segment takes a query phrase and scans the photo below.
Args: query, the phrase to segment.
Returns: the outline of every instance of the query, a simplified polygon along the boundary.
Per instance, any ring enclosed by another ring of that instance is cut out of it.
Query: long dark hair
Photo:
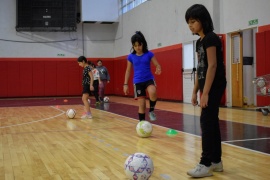
[[[149,52],[148,51],[148,46],[144,36],[140,31],[136,31],[135,33],[131,38],[131,42],[133,47],[136,42],[137,42],[141,45],[143,45],[143,53]],[[136,52],[132,46],[132,54],[136,54]]]
[[[203,29],[203,33],[206,34],[213,31],[214,29],[214,28],[213,24],[212,19],[208,11],[205,6],[204,6],[200,4],[195,4],[188,8],[185,15],[185,19],[188,24],[189,19],[194,19],[200,21],[202,25]]]

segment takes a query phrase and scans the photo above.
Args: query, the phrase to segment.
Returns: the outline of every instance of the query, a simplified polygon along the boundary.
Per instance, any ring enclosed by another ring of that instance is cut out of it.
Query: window
[[[143,3],[147,1],[148,0],[121,0],[121,8],[122,14],[123,14],[134,8]]]

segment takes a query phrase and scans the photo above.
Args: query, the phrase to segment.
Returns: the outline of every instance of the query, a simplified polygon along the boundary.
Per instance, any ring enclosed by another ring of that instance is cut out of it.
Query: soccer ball
[[[126,160],[124,166],[124,170],[126,175],[129,179],[136,180],[147,180],[152,174],[154,170],[154,167],[153,162],[149,156],[143,153],[137,153],[130,155]]]
[[[105,96],[103,100],[106,104],[107,103],[109,102],[109,97]]]
[[[66,112],[66,114],[67,118],[72,119],[75,117],[76,113],[77,112],[73,109],[68,109]]]
[[[152,124],[150,122],[146,121],[141,121],[137,124],[136,129],[136,131],[139,136],[142,137],[147,137],[151,136],[153,128],[152,129]]]

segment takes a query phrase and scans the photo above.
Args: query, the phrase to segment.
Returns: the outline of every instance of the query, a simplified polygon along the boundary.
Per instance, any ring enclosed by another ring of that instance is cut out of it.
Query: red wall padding
[[[173,49],[167,51],[154,53],[156,54],[155,55],[162,68],[162,74],[160,75],[155,75],[157,86],[158,98],[160,99],[179,100],[183,101],[183,87],[182,66],[182,49]],[[155,68],[153,65],[152,70],[153,74],[155,72]]]
[[[0,58],[0,85],[1,83],[0,94],[0,98],[13,97],[32,97],[55,96],[76,96],[81,95],[82,89],[81,80],[82,82],[82,68],[78,66],[77,58]],[[163,51],[156,51],[154,53],[162,68],[162,72],[161,76],[155,75],[157,85],[159,99],[174,100],[183,100],[182,75],[181,71],[182,67],[182,47],[177,45],[177,48],[173,47]],[[110,74],[111,80],[109,84],[107,84],[105,94],[112,95],[117,95],[124,96],[123,91],[123,86],[127,60],[126,61],[127,56],[116,58],[103,58],[103,64],[108,70]],[[132,81],[133,75],[133,71],[130,76],[129,87],[130,91],[129,96],[133,96],[133,85]],[[89,58],[95,65],[97,59]],[[155,68],[153,65],[152,68],[153,73],[155,72]]]
[[[77,61],[73,61],[71,62],[67,62],[68,66],[68,68],[65,73],[69,76],[64,77],[68,79],[68,94],[72,96],[79,95],[77,94],[81,95],[82,89],[82,68],[78,66],[78,65]]]
[[[114,93],[117,95],[124,96],[123,89],[123,87],[125,75],[127,64],[127,56],[123,57],[121,57],[116,59],[114,65],[114,69],[115,69],[113,73],[115,83],[114,84]],[[132,70],[130,75],[129,84],[129,92],[128,96],[132,97],[134,96],[133,87],[133,70]]]
[[[71,62],[57,62],[56,69],[56,87],[56,92],[57,96],[66,95],[64,96],[69,95],[69,88],[68,90],[69,84],[69,63]]]
[[[8,80],[8,62],[6,61],[0,61],[0,96],[3,97],[8,97],[8,86],[7,88]]]
[[[33,81],[33,87],[32,96],[45,96],[45,88],[44,90],[45,84],[45,70],[44,66],[45,62],[43,61],[33,61],[32,64]]]
[[[23,61],[23,62],[16,63],[19,64],[19,73],[17,73],[16,78],[18,78],[20,82],[18,85],[20,86],[16,89],[19,90],[18,95],[23,96],[32,96],[33,92],[33,73],[32,68],[33,70],[32,61]]]
[[[256,67],[256,72],[257,72],[256,76],[262,76],[268,74],[270,74],[270,60],[269,62],[270,53],[269,48],[270,50],[270,30],[262,32],[259,33],[256,33],[256,62],[257,60]],[[257,96],[257,106],[268,106],[270,103],[270,97],[268,96]]]
[[[57,82],[57,62],[55,61],[45,61],[44,64],[44,84],[45,84],[44,88],[45,96],[57,96],[57,83],[61,83],[59,82]]]
[[[82,89],[82,68],[78,66],[77,59],[75,58],[62,59],[56,58],[42,58],[38,59],[30,58],[2,58],[0,61],[0,82],[1,86],[0,91],[0,98],[13,97],[31,97],[54,96],[70,96],[81,95]]]
[[[7,88],[8,92],[7,96],[10,97],[16,97],[21,96],[21,92],[20,91],[21,87],[20,80],[20,63],[12,61],[8,61],[7,64],[7,70],[8,68],[7,75]]]

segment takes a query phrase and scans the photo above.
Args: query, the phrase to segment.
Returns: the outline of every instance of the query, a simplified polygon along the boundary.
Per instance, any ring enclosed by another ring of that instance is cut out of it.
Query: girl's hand
[[[160,75],[161,73],[161,68],[162,67],[158,66],[156,68],[155,74]]]
[[[90,91],[94,91],[94,89],[93,85],[90,85]]]
[[[128,95],[129,91],[128,85],[124,85],[123,87],[123,91],[125,95]]]
[[[191,102],[193,106],[194,106],[198,105],[197,96],[197,94],[192,94],[192,97]]]
[[[208,105],[208,98],[209,98],[208,94],[202,94],[201,98],[200,105],[202,108],[206,108]]]

